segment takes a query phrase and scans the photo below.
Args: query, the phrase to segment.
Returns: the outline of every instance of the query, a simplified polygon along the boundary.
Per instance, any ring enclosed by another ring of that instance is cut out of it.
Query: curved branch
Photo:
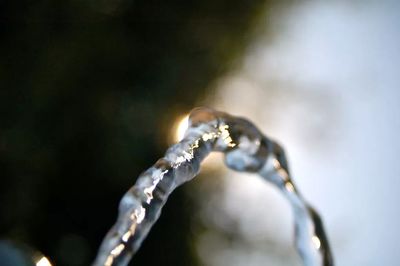
[[[127,265],[133,255],[138,249],[151,228],[158,218],[162,208],[169,196],[175,188],[195,177],[199,171],[201,161],[212,151],[224,152],[225,156],[225,164],[230,168],[237,171],[256,172],[264,179],[272,183],[281,191],[291,204],[295,219],[295,243],[304,265],[311,266],[317,265],[332,266],[333,262],[328,242],[319,216],[302,198],[290,177],[285,155],[282,148],[262,134],[252,123],[245,119],[232,116],[206,108],[196,108],[191,113],[189,119],[189,127],[186,132],[183,140],[169,148],[164,157],[159,160],[149,169],[140,175],[135,185],[121,199],[117,221],[107,234],[99,250],[94,266]]]

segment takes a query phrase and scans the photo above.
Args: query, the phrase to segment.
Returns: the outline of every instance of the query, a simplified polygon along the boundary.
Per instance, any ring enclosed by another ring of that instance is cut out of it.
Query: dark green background
[[[82,1],[0,1],[0,192],[0,237],[28,245],[41,251],[57,265],[88,265],[93,259],[101,240],[116,218],[118,202],[125,191],[134,183],[137,176],[162,156],[167,146],[166,137],[177,115],[187,112],[207,93],[204,89],[217,77],[229,70],[231,63],[239,58],[252,36],[252,29],[259,14],[266,9],[264,1],[149,1]],[[160,219],[133,261],[135,265],[196,265],[191,238],[193,234],[190,224],[192,204],[180,188],[168,201]]]

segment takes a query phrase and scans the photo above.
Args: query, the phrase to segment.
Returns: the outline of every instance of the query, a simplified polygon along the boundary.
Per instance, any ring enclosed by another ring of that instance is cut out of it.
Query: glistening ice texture
[[[159,216],[162,208],[168,197],[176,187],[190,180],[198,174],[201,161],[212,151],[224,152],[226,165],[233,170],[257,173],[264,179],[275,185],[285,196],[289,201],[293,210],[295,219],[295,244],[305,266],[315,266],[319,265],[330,266],[333,262],[328,243],[320,217],[305,201],[301,196],[290,178],[286,160],[283,150],[279,145],[266,137],[251,123],[245,119],[232,116],[206,108],[197,108],[192,111],[189,118],[189,127],[186,132],[183,140],[169,148],[164,156],[138,178],[137,182],[122,198],[119,208],[119,215],[116,223],[107,234],[101,246],[94,264],[96,266],[127,265],[133,255],[139,248],[142,242]]]

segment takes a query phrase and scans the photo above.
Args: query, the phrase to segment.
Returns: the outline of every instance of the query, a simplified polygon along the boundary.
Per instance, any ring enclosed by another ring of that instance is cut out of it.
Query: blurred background
[[[396,265],[400,258],[397,248],[400,219],[397,209],[400,166],[397,162],[397,152],[400,148],[400,5],[395,1],[218,1],[144,1],[122,0],[82,1],[73,0],[60,2],[44,1],[0,2],[0,265],[90,265],[104,235],[115,221],[119,199],[135,181],[137,176],[163,155],[167,147],[177,140],[183,117],[195,106],[204,105],[249,118],[269,136],[277,140],[285,147],[294,179],[302,193],[323,217],[337,265]],[[164,208],[161,217],[132,261],[131,265],[193,265],[222,266],[301,265],[292,243],[292,215],[288,204],[274,188],[252,175],[237,174],[224,168],[220,155],[214,155],[203,166],[199,177],[175,191]]]

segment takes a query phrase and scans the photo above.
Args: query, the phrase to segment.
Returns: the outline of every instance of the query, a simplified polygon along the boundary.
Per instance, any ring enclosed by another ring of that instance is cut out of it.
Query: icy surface
[[[93,265],[127,265],[158,218],[162,208],[169,196],[176,187],[194,178],[198,173],[201,161],[211,152],[224,152],[226,165],[232,170],[257,173],[265,180],[270,182],[278,188],[290,203],[294,214],[295,238],[296,247],[304,265],[308,266],[321,265],[328,266],[333,264],[328,242],[320,217],[304,200],[290,177],[283,149],[275,142],[267,138],[248,120],[212,110],[207,108],[197,108],[192,111],[189,118],[189,126],[182,140],[168,149],[164,157],[159,160],[149,169],[140,175],[136,183],[121,199],[117,221],[105,237]]]

